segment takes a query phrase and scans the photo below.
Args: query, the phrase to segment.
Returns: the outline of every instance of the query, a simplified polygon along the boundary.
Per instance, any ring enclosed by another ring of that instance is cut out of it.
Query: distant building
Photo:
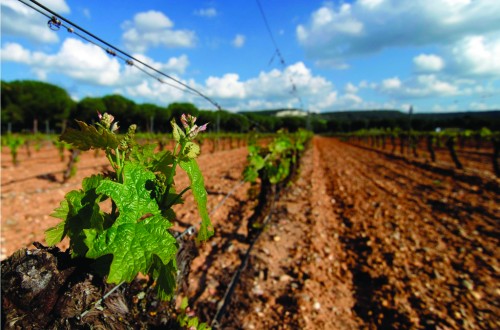
[[[276,113],[276,117],[303,117],[307,116],[307,113],[299,110],[284,110]]]

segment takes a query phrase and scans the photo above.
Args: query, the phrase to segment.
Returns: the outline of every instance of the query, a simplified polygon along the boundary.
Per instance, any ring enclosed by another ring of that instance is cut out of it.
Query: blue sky
[[[176,1],[172,0],[128,2],[111,0],[94,1],[38,0],[44,5],[117,47],[209,96],[224,108],[232,111],[300,107],[316,112],[369,109],[394,109],[407,110],[411,104],[417,112],[440,112],[500,109],[500,0],[357,0],[351,1],[259,0],[267,16],[271,31],[285,61],[283,66],[280,62],[256,1]],[[66,89],[74,99],[118,93],[139,103],[147,102],[165,106],[173,102],[191,102],[203,109],[213,109],[212,105],[201,98],[159,82],[64,29],[54,32],[47,27],[47,18],[16,0],[1,0],[1,75],[3,80],[34,79],[56,84]]]

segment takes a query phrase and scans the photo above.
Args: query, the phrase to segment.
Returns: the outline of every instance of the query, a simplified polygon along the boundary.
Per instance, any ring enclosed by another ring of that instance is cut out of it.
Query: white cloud
[[[362,98],[355,94],[348,93],[348,94],[343,95],[342,99],[348,104],[359,104],[363,102]]]
[[[329,109],[338,102],[338,93],[335,91],[333,91],[329,93],[317,103],[315,107],[313,107],[313,111],[321,110],[325,109]]]
[[[390,78],[383,80],[381,85],[383,90],[392,90],[399,89],[402,85],[402,84],[401,80],[397,77],[392,77],[394,78]]]
[[[21,63],[29,64],[31,58],[31,54],[29,50],[25,49],[20,45],[15,43],[7,43],[2,47],[0,55],[2,61],[13,61]]]
[[[1,60],[25,64],[30,66],[33,72],[41,79],[45,80],[50,73],[58,73],[66,75],[78,81],[101,86],[122,86],[140,84],[145,78],[145,74],[135,67],[143,65],[136,63],[132,66],[126,65],[111,57],[100,48],[94,45],[84,43],[78,39],[67,38],[63,43],[59,51],[55,54],[48,54],[40,52],[33,52],[16,43],[6,43],[1,50]],[[183,74],[189,65],[189,58],[185,55],[169,58],[166,62],[162,63],[140,54],[134,54],[134,57],[156,69],[177,78],[179,74]],[[155,76],[161,76],[151,72]]]
[[[195,15],[203,17],[212,18],[217,16],[218,14],[216,9],[214,8],[203,8],[205,9],[200,9],[195,11]]]
[[[168,74],[176,73],[179,74],[183,74],[189,65],[189,60],[186,54],[177,57],[173,57],[169,58],[167,62],[163,63],[154,60],[146,56],[139,54],[135,54],[134,57],[143,62],[151,66],[160,71],[163,71]]]
[[[238,34],[237,34],[233,40],[232,43],[234,47],[239,48],[243,47],[244,43],[245,43],[246,37],[244,35]]]
[[[487,38],[483,36],[469,36],[458,42],[450,49],[448,53],[452,62],[452,70],[459,73],[469,76],[485,76],[500,77],[500,36],[496,35],[495,37]]]
[[[178,57],[171,57],[164,63],[156,61],[146,56],[139,54],[134,54],[133,56],[140,61],[146,63],[150,66],[169,75],[174,78],[181,81],[182,79],[178,76],[184,74],[189,64],[189,59],[185,54]],[[140,63],[136,63],[132,66],[126,65],[117,84],[121,88],[125,88],[129,86],[138,86],[136,85],[151,86],[148,84],[142,84],[146,81],[151,79],[145,76],[144,72],[140,71],[137,67],[140,67],[151,73],[155,77],[159,78],[170,84],[178,85],[176,83],[171,81],[167,78],[153,72],[145,68]],[[162,91],[166,88],[162,87]],[[149,94],[153,96],[157,94]],[[138,94],[134,93],[135,97]],[[160,84],[162,86],[167,84]]]
[[[420,86],[423,88],[418,88],[418,87],[414,89],[416,96],[441,95],[452,95],[457,94],[458,88],[452,84],[441,80],[435,75],[430,74],[428,75],[419,75],[416,80],[418,86]]]
[[[244,80],[236,73],[227,73],[221,76],[212,76],[206,79],[203,84],[198,84],[192,81],[186,83],[214,99],[226,109],[233,110],[246,110],[253,109],[299,107],[300,105],[296,97],[291,93],[292,89],[291,80],[295,84],[298,94],[303,98],[308,100],[307,107],[313,111],[320,111],[331,108],[339,102],[338,93],[330,82],[320,76],[314,76],[304,63],[299,62],[280,70],[275,69],[268,71],[261,71],[257,77]],[[133,86],[128,86],[126,90],[128,94],[155,102],[162,100],[167,103],[172,103],[172,99],[193,102],[197,104],[202,108],[206,108],[207,104],[201,99],[186,93],[177,95],[174,99],[172,93],[178,93],[168,86],[162,86],[157,81],[145,80]],[[163,91],[168,94],[162,94],[157,91]],[[355,100],[356,96],[351,98]]]
[[[244,83],[240,81],[238,74],[228,73],[219,78],[217,77],[209,77],[205,82],[207,93],[212,97],[220,99],[243,99],[246,95]]]
[[[373,82],[369,82],[365,80],[364,80],[360,82],[359,85],[360,88],[366,88],[375,89],[377,87],[377,83]]]
[[[43,2],[43,5],[57,12],[65,14],[70,13],[70,9],[65,0],[45,0],[39,2]]]
[[[322,7],[312,14],[310,27],[306,27],[300,24],[297,28],[297,36],[300,42],[307,45],[310,41],[315,42],[315,39],[321,35],[324,37],[329,35],[338,33],[351,36],[360,35],[363,30],[363,24],[352,15],[350,4],[342,4],[338,11],[334,10],[331,7],[327,6]]]
[[[1,8],[1,27],[2,35],[7,35],[25,38],[33,42],[40,43],[55,43],[59,41],[57,33],[47,28],[47,23],[48,19],[37,12],[16,0],[4,0],[0,2]],[[64,0],[49,0],[44,2],[45,5],[62,14],[66,14],[70,12],[70,9]]]
[[[444,62],[442,58],[436,55],[432,54],[421,54],[415,57],[414,57],[413,61],[417,71],[430,72],[434,72],[441,71],[444,67]]]
[[[346,93],[355,94],[360,89],[354,85],[353,84],[349,82],[348,85],[347,83],[344,89]]]
[[[435,74],[422,74],[415,77],[410,78],[403,82],[397,77],[389,78],[382,81],[380,85],[375,87],[377,89],[382,93],[392,96],[399,99],[424,98],[427,97],[440,97],[457,95],[459,92],[459,87],[451,83],[438,78]]]
[[[363,7],[367,8],[371,10],[372,10],[381,5],[384,1],[385,0],[359,0],[359,4]]]
[[[485,110],[498,109],[500,108],[500,104],[489,104],[485,102],[470,102],[468,105],[468,109],[472,110],[485,111]]]
[[[120,75],[119,70],[120,66],[117,60],[108,56],[102,49],[94,45],[84,43],[76,39],[68,38],[63,43],[58,53],[52,55],[39,52],[32,52],[24,48],[18,44],[12,43],[7,44],[2,47],[1,57],[3,61],[12,61],[29,65],[32,69],[41,79],[45,79],[48,73],[60,73],[75,79],[75,80],[92,84],[103,85],[112,85],[117,83]]]
[[[174,26],[173,22],[166,16],[162,13],[157,11],[149,10],[151,11],[136,14],[134,18],[134,23],[135,29],[139,32],[145,33],[153,31],[154,32],[162,29],[171,28]]]
[[[410,46],[439,45],[446,45],[451,44],[469,35],[483,35],[496,31],[500,31],[500,21],[497,16],[500,11],[500,0],[483,0],[479,1],[463,0],[408,1],[394,0],[359,0],[350,4],[344,3],[337,6],[332,3],[328,2],[311,14],[310,21],[306,24],[297,25],[296,32],[299,43],[305,48],[307,55],[318,61],[338,63],[355,56],[377,53],[383,49]]]
[[[149,47],[167,47],[171,48],[178,47],[194,47],[196,40],[196,35],[194,31],[186,30],[173,30],[174,24],[167,16],[160,12],[151,10],[151,11],[139,13],[135,15],[133,21],[126,21],[122,26],[125,31],[123,37],[126,47],[136,52],[146,52]]]
[[[156,80],[145,79],[135,85],[130,85],[115,89],[117,93],[131,97],[136,97],[159,104],[169,104],[174,100],[178,101],[183,100],[190,102],[195,102],[191,94],[187,94],[181,90],[165,84],[160,83]]]

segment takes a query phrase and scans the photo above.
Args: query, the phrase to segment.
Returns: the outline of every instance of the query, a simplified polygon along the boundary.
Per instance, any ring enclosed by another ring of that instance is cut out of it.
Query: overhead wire
[[[285,70],[286,66],[286,62],[278,45],[275,38],[264,10],[260,0],[256,0],[256,2],[268,33],[275,49],[270,61],[269,62],[270,65],[273,62],[276,56],[278,57],[280,63]],[[304,107],[302,99],[299,94],[297,87],[294,81],[292,76],[290,74],[289,79],[292,89],[290,93],[291,94],[296,97],[300,105],[300,109],[303,110]]]
[[[58,30],[58,27],[62,26],[67,28],[68,32],[73,33],[84,40],[93,44],[101,48],[111,55],[120,58],[127,64],[136,67],[143,72],[154,78],[161,83],[171,86],[185,92],[191,93],[203,98],[214,106],[217,110],[222,110],[221,106],[215,101],[195,88],[170,75],[165,73],[142,61],[113,45],[109,43],[54,11],[35,0],[29,0],[30,2],[43,9],[45,12],[22,0],[17,0],[20,2],[49,18],[48,26],[53,30]],[[171,84],[140,67],[133,64],[136,62],[151,70],[157,74],[166,78],[185,88]],[[110,48],[107,48],[94,41],[95,39],[100,43]],[[63,21],[70,25],[69,27],[60,21]],[[82,33],[78,32],[74,30],[80,30]],[[48,15],[47,12],[51,14],[52,16]]]

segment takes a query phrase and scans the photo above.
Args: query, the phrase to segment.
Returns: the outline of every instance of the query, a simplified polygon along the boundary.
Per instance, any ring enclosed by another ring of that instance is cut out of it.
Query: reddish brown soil
[[[283,190],[271,216],[270,223],[255,245],[220,324],[222,329],[411,329],[418,328],[441,329],[500,329],[499,244],[500,182],[492,176],[427,166],[324,138],[315,138],[302,159],[302,167],[295,184]],[[201,156],[200,163],[205,177],[216,235],[200,248],[200,256],[195,259],[190,277],[189,299],[198,316],[206,322],[212,319],[233,275],[247,250],[246,223],[255,205],[254,198],[248,198],[249,184],[239,185],[246,155],[245,147]],[[94,157],[92,153],[83,155],[77,177],[62,186],[60,182],[65,164],[60,162],[54,149],[44,149],[29,159],[21,153],[19,167],[13,168],[6,150],[2,153],[2,247],[6,256],[35,240],[43,241],[43,230],[58,221],[48,216],[68,190],[79,188],[81,178],[102,169],[106,159]],[[177,228],[182,229],[199,221],[189,196],[178,214]],[[214,209],[234,187],[234,192],[220,208]],[[187,184],[186,178],[180,178],[179,187]],[[55,176],[57,182],[48,181]]]

